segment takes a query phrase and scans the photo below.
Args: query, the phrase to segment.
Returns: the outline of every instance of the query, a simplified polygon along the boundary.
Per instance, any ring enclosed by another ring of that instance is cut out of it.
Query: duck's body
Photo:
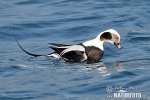
[[[104,31],[100,33],[97,37],[93,39],[79,44],[71,45],[58,44],[54,43],[49,43],[51,50],[52,48],[55,52],[53,53],[56,53],[60,55],[60,57],[66,61],[81,62],[87,61],[89,63],[94,63],[99,61],[102,57],[104,52],[103,43],[105,42],[109,42],[115,45],[119,48],[121,48],[119,43],[120,41],[120,36],[117,31],[113,30],[115,29],[110,29],[105,31]],[[21,49],[28,54],[34,56],[48,56],[46,55],[38,55],[27,52],[26,50],[22,48],[18,41],[17,42],[18,44]],[[50,55],[49,53],[48,55]]]
[[[87,61],[87,62],[91,63],[98,62],[101,58],[103,55],[103,50],[99,49],[98,47],[92,46],[85,46],[85,45],[81,43],[82,44],[68,45],[67,46],[62,44],[48,43],[52,46],[49,47],[52,49],[62,57],[62,59],[66,60],[66,61],[81,62]]]

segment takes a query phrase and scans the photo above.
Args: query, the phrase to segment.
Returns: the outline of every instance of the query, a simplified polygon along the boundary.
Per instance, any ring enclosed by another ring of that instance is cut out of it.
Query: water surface
[[[141,93],[142,97],[138,100],[150,100],[150,72],[149,74],[150,68],[150,23],[150,0],[112,0],[72,0],[30,0],[4,0],[0,2],[0,57],[0,99],[3,100],[116,100],[121,98],[113,98],[113,93],[117,93],[122,90],[128,93]],[[68,63],[61,60],[46,57],[32,58],[20,50],[15,41],[14,36],[16,33],[22,46],[27,50],[34,53],[44,54],[52,52],[47,43],[51,42],[71,44],[80,43],[93,38],[97,36],[100,32],[111,28],[115,29],[120,33],[122,49],[120,51],[114,46],[108,43],[104,43],[105,54],[99,63],[92,64]],[[109,85],[113,88],[111,94],[106,90]],[[128,98],[123,98],[126,100],[133,100]],[[121,86],[127,88],[116,88]]]

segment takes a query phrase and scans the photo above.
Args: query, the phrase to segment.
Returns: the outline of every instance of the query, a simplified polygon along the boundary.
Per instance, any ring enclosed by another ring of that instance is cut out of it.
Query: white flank
[[[61,58],[60,55],[56,54],[51,54],[46,56],[51,57],[53,57],[57,59],[60,59]]]

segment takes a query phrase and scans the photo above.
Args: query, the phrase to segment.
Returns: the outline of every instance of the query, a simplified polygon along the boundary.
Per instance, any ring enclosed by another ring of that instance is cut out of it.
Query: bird
[[[53,50],[54,50],[54,52],[47,54],[34,54],[27,51],[21,46],[16,36],[16,41],[19,47],[26,53],[30,55],[35,57],[42,56],[49,56],[53,54],[57,54],[64,60],[68,62],[77,62],[81,63],[83,62],[92,63],[96,63],[100,61],[100,60],[103,56],[104,52],[104,48],[103,46],[104,42],[108,42],[114,45],[119,49],[121,49],[120,40],[121,37],[120,36],[118,32],[114,29],[107,29],[107,30],[100,32],[96,37],[96,38],[86,41],[82,43],[72,44],[73,45],[64,44],[52,43],[48,43],[50,48]]]

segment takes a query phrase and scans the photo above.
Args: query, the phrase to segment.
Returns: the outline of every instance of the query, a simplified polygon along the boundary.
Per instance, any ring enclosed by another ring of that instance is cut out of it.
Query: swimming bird
[[[55,53],[59,54],[62,59],[66,61],[73,62],[84,62],[86,61],[88,63],[95,63],[99,61],[102,57],[104,53],[104,49],[103,44],[104,42],[108,42],[114,45],[119,49],[121,48],[120,43],[120,36],[118,32],[116,30],[112,29],[109,29],[104,31],[99,34],[98,35],[96,38],[86,41],[82,43],[71,45],[60,44],[54,43],[47,43],[51,46],[49,47],[55,51],[52,53],[43,55],[33,54],[25,50],[19,43],[18,39],[16,38],[17,43],[20,48],[26,53],[30,55],[35,57],[40,56],[49,56]]]

